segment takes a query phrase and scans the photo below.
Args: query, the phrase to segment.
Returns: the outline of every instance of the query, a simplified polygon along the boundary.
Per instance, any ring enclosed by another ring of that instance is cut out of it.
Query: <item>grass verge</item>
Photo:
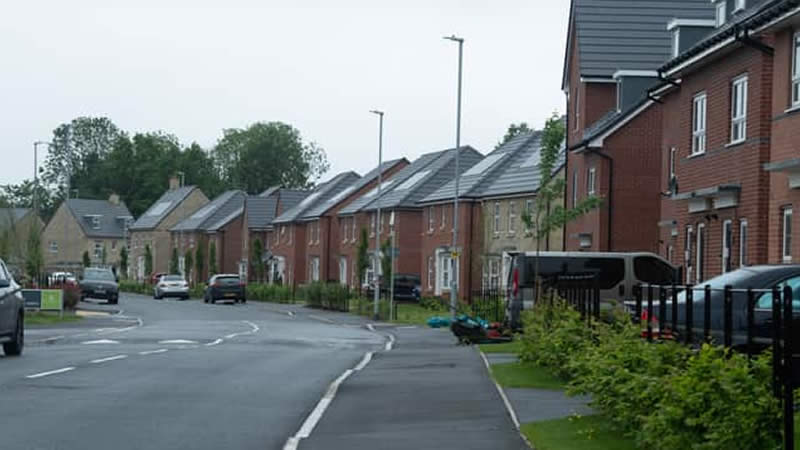
[[[25,325],[49,325],[79,321],[83,319],[81,316],[78,316],[71,312],[64,312],[63,317],[60,317],[58,312],[48,312],[39,311],[35,312],[26,312],[25,317]]]
[[[512,362],[508,363],[492,364],[491,369],[494,379],[502,386],[508,388],[533,388],[553,390],[563,390],[566,386],[566,382],[552,374],[547,370],[532,363],[520,362]]]
[[[521,428],[522,433],[527,437],[537,450],[605,450],[609,449],[620,450],[636,449],[633,440],[625,437],[611,426],[611,422],[604,415],[593,415],[589,416],[573,417],[523,424]]]
[[[521,347],[521,341],[515,340],[509,343],[491,344],[483,344],[479,345],[480,350],[485,353],[500,353],[519,354]]]

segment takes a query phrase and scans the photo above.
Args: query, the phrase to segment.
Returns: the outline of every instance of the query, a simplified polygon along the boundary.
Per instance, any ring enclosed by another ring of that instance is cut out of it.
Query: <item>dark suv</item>
[[[119,290],[116,278],[114,274],[110,269],[100,268],[87,268],[84,272],[83,276],[80,281],[81,300],[88,298],[105,299],[110,304],[118,304]]]
[[[20,288],[8,270],[4,262],[0,259],[0,343],[2,343],[4,352],[7,356],[17,356],[21,355],[24,344],[24,303]]]
[[[241,302],[246,302],[245,284],[241,282],[238,274],[222,274],[212,276],[209,281],[205,290],[204,299],[204,303],[214,303],[218,300],[232,300],[236,303]]]

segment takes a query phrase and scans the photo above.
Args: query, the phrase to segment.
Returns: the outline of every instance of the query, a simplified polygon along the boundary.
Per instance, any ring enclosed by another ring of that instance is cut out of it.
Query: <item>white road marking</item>
[[[251,327],[251,330],[243,332],[229,334],[224,337],[226,339],[233,339],[234,337],[251,334],[257,333],[260,329],[256,324],[250,321],[245,320],[241,322],[243,322],[247,324]]]
[[[495,386],[505,405],[508,413],[514,425],[519,433],[520,429],[520,423],[515,412],[513,407],[510,402],[503,389],[491,376],[491,369],[488,360],[483,352],[479,350],[479,353],[489,374],[493,381]],[[530,445],[526,437],[520,432],[520,434],[526,442]]]
[[[97,340],[85,341],[81,343],[87,345],[108,344],[119,344],[119,341],[106,339],[99,339],[101,340]]]
[[[163,349],[164,348],[161,349],[146,351],[139,352],[139,355],[147,355],[163,353],[168,351],[168,349]]]
[[[165,340],[157,342],[160,344],[197,344],[197,342],[196,341],[181,339],[174,339],[172,340]]]
[[[225,336],[224,338],[227,339],[231,339],[237,336],[239,334],[233,333],[235,334],[230,334]]]
[[[121,354],[122,355],[118,355],[110,357],[92,360],[90,363],[95,364],[112,361],[117,360],[124,359],[128,357],[127,355]]]
[[[208,347],[217,345],[223,342],[223,339],[219,338],[220,339],[216,339],[215,341],[204,344],[204,345]]]
[[[109,329],[108,331],[104,332],[98,332],[98,334],[106,334],[119,333],[129,331],[143,326],[143,322],[142,319],[137,317],[136,319],[137,325],[116,329]]]
[[[295,313],[292,311],[286,311],[287,315],[289,315],[291,317],[295,317]]]
[[[388,335],[389,339],[385,344],[385,351],[391,351],[395,342],[395,338],[394,335],[390,334]]]
[[[373,324],[367,324],[366,327],[369,331],[374,332],[375,332],[375,329]]]
[[[373,354],[373,352],[367,352],[362,360],[353,370],[356,371],[360,371],[371,361]]]
[[[30,379],[34,379],[57,374],[68,372],[76,369],[74,368],[76,367],[65,367],[67,368],[63,368],[46,372],[39,373],[31,375],[26,376],[26,378]]]

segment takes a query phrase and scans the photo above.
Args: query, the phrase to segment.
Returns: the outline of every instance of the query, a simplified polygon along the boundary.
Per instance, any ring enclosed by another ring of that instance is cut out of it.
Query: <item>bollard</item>
[[[772,294],[772,310],[773,318],[772,341],[773,353],[772,351],[773,363],[773,388],[774,394],[777,398],[781,398],[780,367],[781,360],[780,345],[780,321],[781,307],[780,298],[781,292],[778,287],[774,287]]]

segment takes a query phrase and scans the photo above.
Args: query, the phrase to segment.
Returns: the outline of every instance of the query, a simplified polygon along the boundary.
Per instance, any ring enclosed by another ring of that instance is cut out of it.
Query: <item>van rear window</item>
[[[675,272],[672,267],[657,258],[640,256],[634,259],[634,272],[637,279],[648,284],[671,284],[675,279]]]
[[[600,289],[612,289],[625,279],[625,264],[623,258],[599,258],[577,257],[556,257],[544,256],[539,258],[539,273],[544,279],[560,276],[580,276],[595,277]],[[534,286],[536,263],[536,257],[525,257],[525,265],[524,276],[520,283],[524,286]]]

